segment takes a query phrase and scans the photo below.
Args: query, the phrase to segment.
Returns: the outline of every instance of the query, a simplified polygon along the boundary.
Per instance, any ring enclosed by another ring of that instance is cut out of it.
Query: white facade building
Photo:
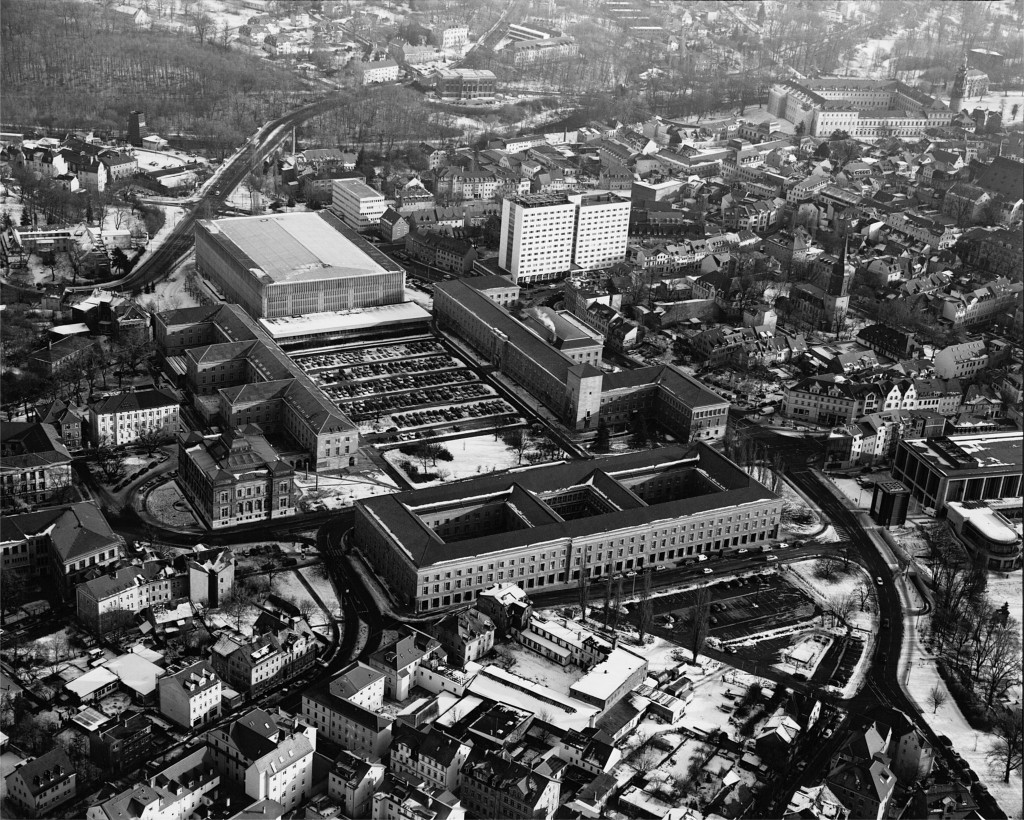
[[[161,714],[183,727],[190,729],[204,724],[221,713],[222,681],[207,661],[201,661],[172,674],[166,675],[159,680],[159,701]]]
[[[349,226],[361,231],[368,230],[376,227],[388,206],[382,194],[359,180],[353,179],[333,180],[332,189],[332,209]]]
[[[575,233],[573,245],[573,263],[580,268],[587,270],[605,268],[625,260],[631,209],[630,200],[609,192],[600,193],[570,194],[568,198],[576,207]]]
[[[501,269],[509,272],[514,283],[557,279],[569,272],[572,264],[577,206],[563,195],[541,194],[530,194],[504,199],[502,203],[502,223],[499,245],[498,264]]]
[[[153,433],[169,436],[178,433],[179,411],[179,400],[167,391],[158,388],[121,393],[96,402],[89,407],[91,437],[94,445],[119,446],[137,441],[144,435]]]

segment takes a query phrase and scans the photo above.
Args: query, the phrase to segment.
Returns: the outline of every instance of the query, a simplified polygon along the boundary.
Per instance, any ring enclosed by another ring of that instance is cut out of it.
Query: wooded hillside
[[[160,133],[189,133],[235,145],[257,125],[291,107],[305,83],[297,77],[256,58],[211,42],[201,42],[191,29],[179,34],[161,30],[144,31],[135,29],[126,15],[75,0],[5,0],[0,28],[0,73],[3,77],[0,99],[5,124],[125,130],[127,113],[134,108],[145,112],[149,127]]]

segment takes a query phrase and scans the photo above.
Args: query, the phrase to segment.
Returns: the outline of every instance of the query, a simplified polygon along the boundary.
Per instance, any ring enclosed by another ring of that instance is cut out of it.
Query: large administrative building
[[[527,590],[577,585],[581,569],[589,579],[694,560],[701,555],[719,556],[739,549],[759,547],[777,535],[781,511],[781,499],[703,442],[591,460],[548,465],[446,485],[356,501],[354,541],[401,600],[422,613],[474,600],[480,591],[497,583],[515,583]]]
[[[227,302],[240,304],[253,318],[276,318],[394,304],[404,301],[404,270],[331,213],[295,213],[196,221],[196,266],[200,274],[209,278],[222,292]]]
[[[769,91],[768,112],[796,124],[803,124],[808,136],[827,137],[837,130],[844,130],[853,138],[864,139],[888,136],[914,138],[922,136],[927,128],[949,125],[953,114],[946,104],[898,80],[881,80],[845,77],[824,77],[803,80],[799,83],[788,81],[777,83]]]

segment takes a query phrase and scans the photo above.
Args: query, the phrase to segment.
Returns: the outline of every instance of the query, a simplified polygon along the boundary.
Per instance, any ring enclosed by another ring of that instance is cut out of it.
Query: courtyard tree
[[[1021,770],[1024,759],[1024,730],[1022,730],[1022,712],[1020,706],[1005,711],[998,717],[993,728],[993,734],[997,737],[991,745],[988,754],[988,759],[1001,770],[1002,781],[1009,784],[1011,775],[1015,772]]]
[[[104,441],[96,450],[96,462],[101,471],[106,483],[110,483],[122,473],[125,460],[125,456],[123,448],[111,446]]]
[[[693,662],[696,663],[699,653],[703,649],[709,628],[711,595],[710,587],[701,587],[697,592],[693,608],[690,638],[690,646],[693,657]]]

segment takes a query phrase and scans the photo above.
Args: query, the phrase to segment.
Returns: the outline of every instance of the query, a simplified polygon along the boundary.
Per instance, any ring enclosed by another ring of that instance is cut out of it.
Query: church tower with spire
[[[954,118],[958,116],[961,112],[966,88],[966,77],[968,69],[967,56],[965,52],[961,65],[958,67],[951,92],[949,107]]]

